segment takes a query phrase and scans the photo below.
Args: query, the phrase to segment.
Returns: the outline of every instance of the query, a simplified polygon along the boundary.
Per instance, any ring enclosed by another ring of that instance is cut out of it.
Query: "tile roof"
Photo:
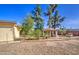
[[[0,27],[13,27],[13,26],[17,24],[15,22],[5,21],[0,21]]]

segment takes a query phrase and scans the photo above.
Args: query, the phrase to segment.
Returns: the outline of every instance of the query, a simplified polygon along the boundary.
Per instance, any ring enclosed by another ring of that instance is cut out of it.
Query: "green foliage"
[[[30,15],[29,17],[27,17],[24,21],[22,25],[22,29],[21,32],[25,35],[32,35],[32,33],[34,30],[34,21],[31,17]]]
[[[49,6],[48,4],[47,12],[43,13],[47,16],[48,16],[49,20],[48,18],[48,23],[47,24],[49,27],[50,29],[52,26],[52,21],[53,17],[52,16],[58,5],[54,4],[50,4]]]
[[[40,38],[42,31],[41,33],[40,29],[36,29],[34,32],[35,37],[38,39],[39,39],[39,36]]]
[[[66,17],[61,17],[58,11],[56,10],[58,5],[54,4],[50,4],[47,9],[47,13],[46,11],[45,15],[48,16],[48,24],[46,24],[50,27],[48,28],[54,28],[55,29],[61,25],[61,22],[63,22],[65,18]],[[55,30],[54,33],[55,34],[56,34]]]
[[[25,35],[33,36],[39,38],[42,34],[42,33],[44,26],[44,21],[42,17],[42,9],[40,5],[36,5],[36,6],[32,12],[32,16],[28,16],[24,21],[22,25],[21,33]],[[48,24],[49,28],[53,28],[56,29],[56,27],[59,27],[62,21],[63,22],[64,21],[64,17],[61,17],[59,13],[56,9],[58,5],[56,4],[50,4],[49,6],[48,4],[47,12],[43,13],[46,15],[44,16],[48,16]],[[46,35],[47,35],[47,34],[46,33]],[[49,35],[49,34],[48,33],[48,35]]]
[[[38,29],[43,30],[44,24],[43,20],[41,16],[42,10],[40,5],[36,5],[36,7],[32,12],[32,18],[34,19],[35,25],[35,29]]]
[[[52,28],[54,28],[55,30],[55,28],[60,26],[61,24],[61,22],[63,22],[65,18],[66,17],[62,17],[60,16],[58,11],[56,10],[53,17],[52,18]]]
[[[47,9],[47,12],[44,14],[49,17],[48,22],[48,24],[46,24],[50,27],[48,28],[55,28],[60,26],[60,23],[64,21],[65,17],[61,17],[59,14],[59,13],[56,9],[58,5],[56,4],[50,4]]]

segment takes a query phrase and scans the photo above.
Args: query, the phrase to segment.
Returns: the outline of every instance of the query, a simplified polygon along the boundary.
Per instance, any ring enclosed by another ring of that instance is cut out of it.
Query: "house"
[[[64,35],[68,35],[66,34],[74,36],[79,36],[79,29],[66,29],[66,30],[63,34]],[[55,36],[54,35],[54,31],[56,31],[56,35],[59,35],[57,36],[62,35],[60,34],[61,32],[57,29],[58,30],[50,29],[44,29],[44,33],[46,33],[51,37]]]
[[[16,23],[12,22],[2,21],[0,21],[0,41],[12,41],[18,38],[19,38],[20,35],[19,34],[18,25],[17,27]]]
[[[70,33],[74,36],[79,36],[79,29],[67,29],[67,33]]]

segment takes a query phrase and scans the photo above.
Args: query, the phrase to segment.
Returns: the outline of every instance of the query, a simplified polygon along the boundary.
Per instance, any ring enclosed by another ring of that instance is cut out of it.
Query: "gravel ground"
[[[32,40],[34,41],[31,40],[27,40],[27,41],[12,43],[10,43],[0,44],[0,54],[3,55],[78,55],[79,53],[79,40]]]

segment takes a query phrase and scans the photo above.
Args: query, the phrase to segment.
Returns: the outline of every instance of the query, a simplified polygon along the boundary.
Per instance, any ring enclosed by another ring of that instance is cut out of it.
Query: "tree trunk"
[[[58,31],[56,29],[56,37],[58,37]]]
[[[54,26],[54,36],[57,37],[58,36],[58,32]]]
[[[51,30],[49,30],[50,34],[50,38],[51,36]]]
[[[54,37],[58,37],[58,30],[57,32],[56,28],[54,28]]]
[[[56,35],[56,31],[54,26],[54,38]]]

